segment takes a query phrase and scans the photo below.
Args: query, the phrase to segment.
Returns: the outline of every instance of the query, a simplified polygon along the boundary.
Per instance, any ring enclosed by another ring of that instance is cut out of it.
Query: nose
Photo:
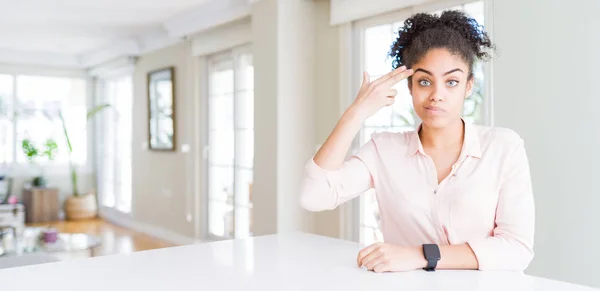
[[[444,88],[440,88],[439,85],[435,85],[433,89],[429,98],[431,102],[440,102],[444,100],[444,96],[445,92]]]

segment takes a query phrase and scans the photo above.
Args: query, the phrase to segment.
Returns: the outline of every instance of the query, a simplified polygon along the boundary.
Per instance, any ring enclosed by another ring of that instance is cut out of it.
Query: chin
[[[422,121],[425,126],[429,128],[435,129],[439,129],[447,127],[450,123],[450,119],[440,116],[426,116],[425,118],[421,118]]]

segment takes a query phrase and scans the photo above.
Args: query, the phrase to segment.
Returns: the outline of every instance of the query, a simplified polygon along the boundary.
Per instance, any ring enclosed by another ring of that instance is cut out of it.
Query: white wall
[[[597,14],[600,9],[600,1],[590,0],[527,0],[495,0],[493,14],[493,39],[499,47],[499,55],[494,62],[493,75],[495,119],[496,125],[513,128],[524,138],[530,160],[537,212],[535,247],[536,256],[526,273],[600,287],[600,254],[598,226],[600,222],[600,193],[597,189],[600,140],[600,100],[597,88],[600,64],[598,49],[600,45],[600,19]]]

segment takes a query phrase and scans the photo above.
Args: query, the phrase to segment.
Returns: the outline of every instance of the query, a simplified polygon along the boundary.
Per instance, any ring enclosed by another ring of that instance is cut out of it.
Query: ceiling
[[[18,53],[32,53],[51,55],[81,56],[85,54],[89,54],[113,44],[144,35],[154,34],[163,29],[164,22],[190,10],[201,7],[209,2],[222,0],[17,0],[0,0],[0,4],[2,15],[0,19],[0,53],[11,55]]]

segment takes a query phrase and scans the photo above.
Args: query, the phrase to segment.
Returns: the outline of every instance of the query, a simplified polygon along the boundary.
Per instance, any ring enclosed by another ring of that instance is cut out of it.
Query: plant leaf
[[[64,118],[61,111],[60,113],[59,111],[59,117],[61,121],[63,129],[67,143],[69,150],[69,152],[72,152],[72,147],[68,133],[65,122]]]
[[[87,113],[86,119],[88,120],[94,116],[98,113],[106,108],[110,107],[110,104],[101,104],[103,105],[99,105],[90,109]]]

